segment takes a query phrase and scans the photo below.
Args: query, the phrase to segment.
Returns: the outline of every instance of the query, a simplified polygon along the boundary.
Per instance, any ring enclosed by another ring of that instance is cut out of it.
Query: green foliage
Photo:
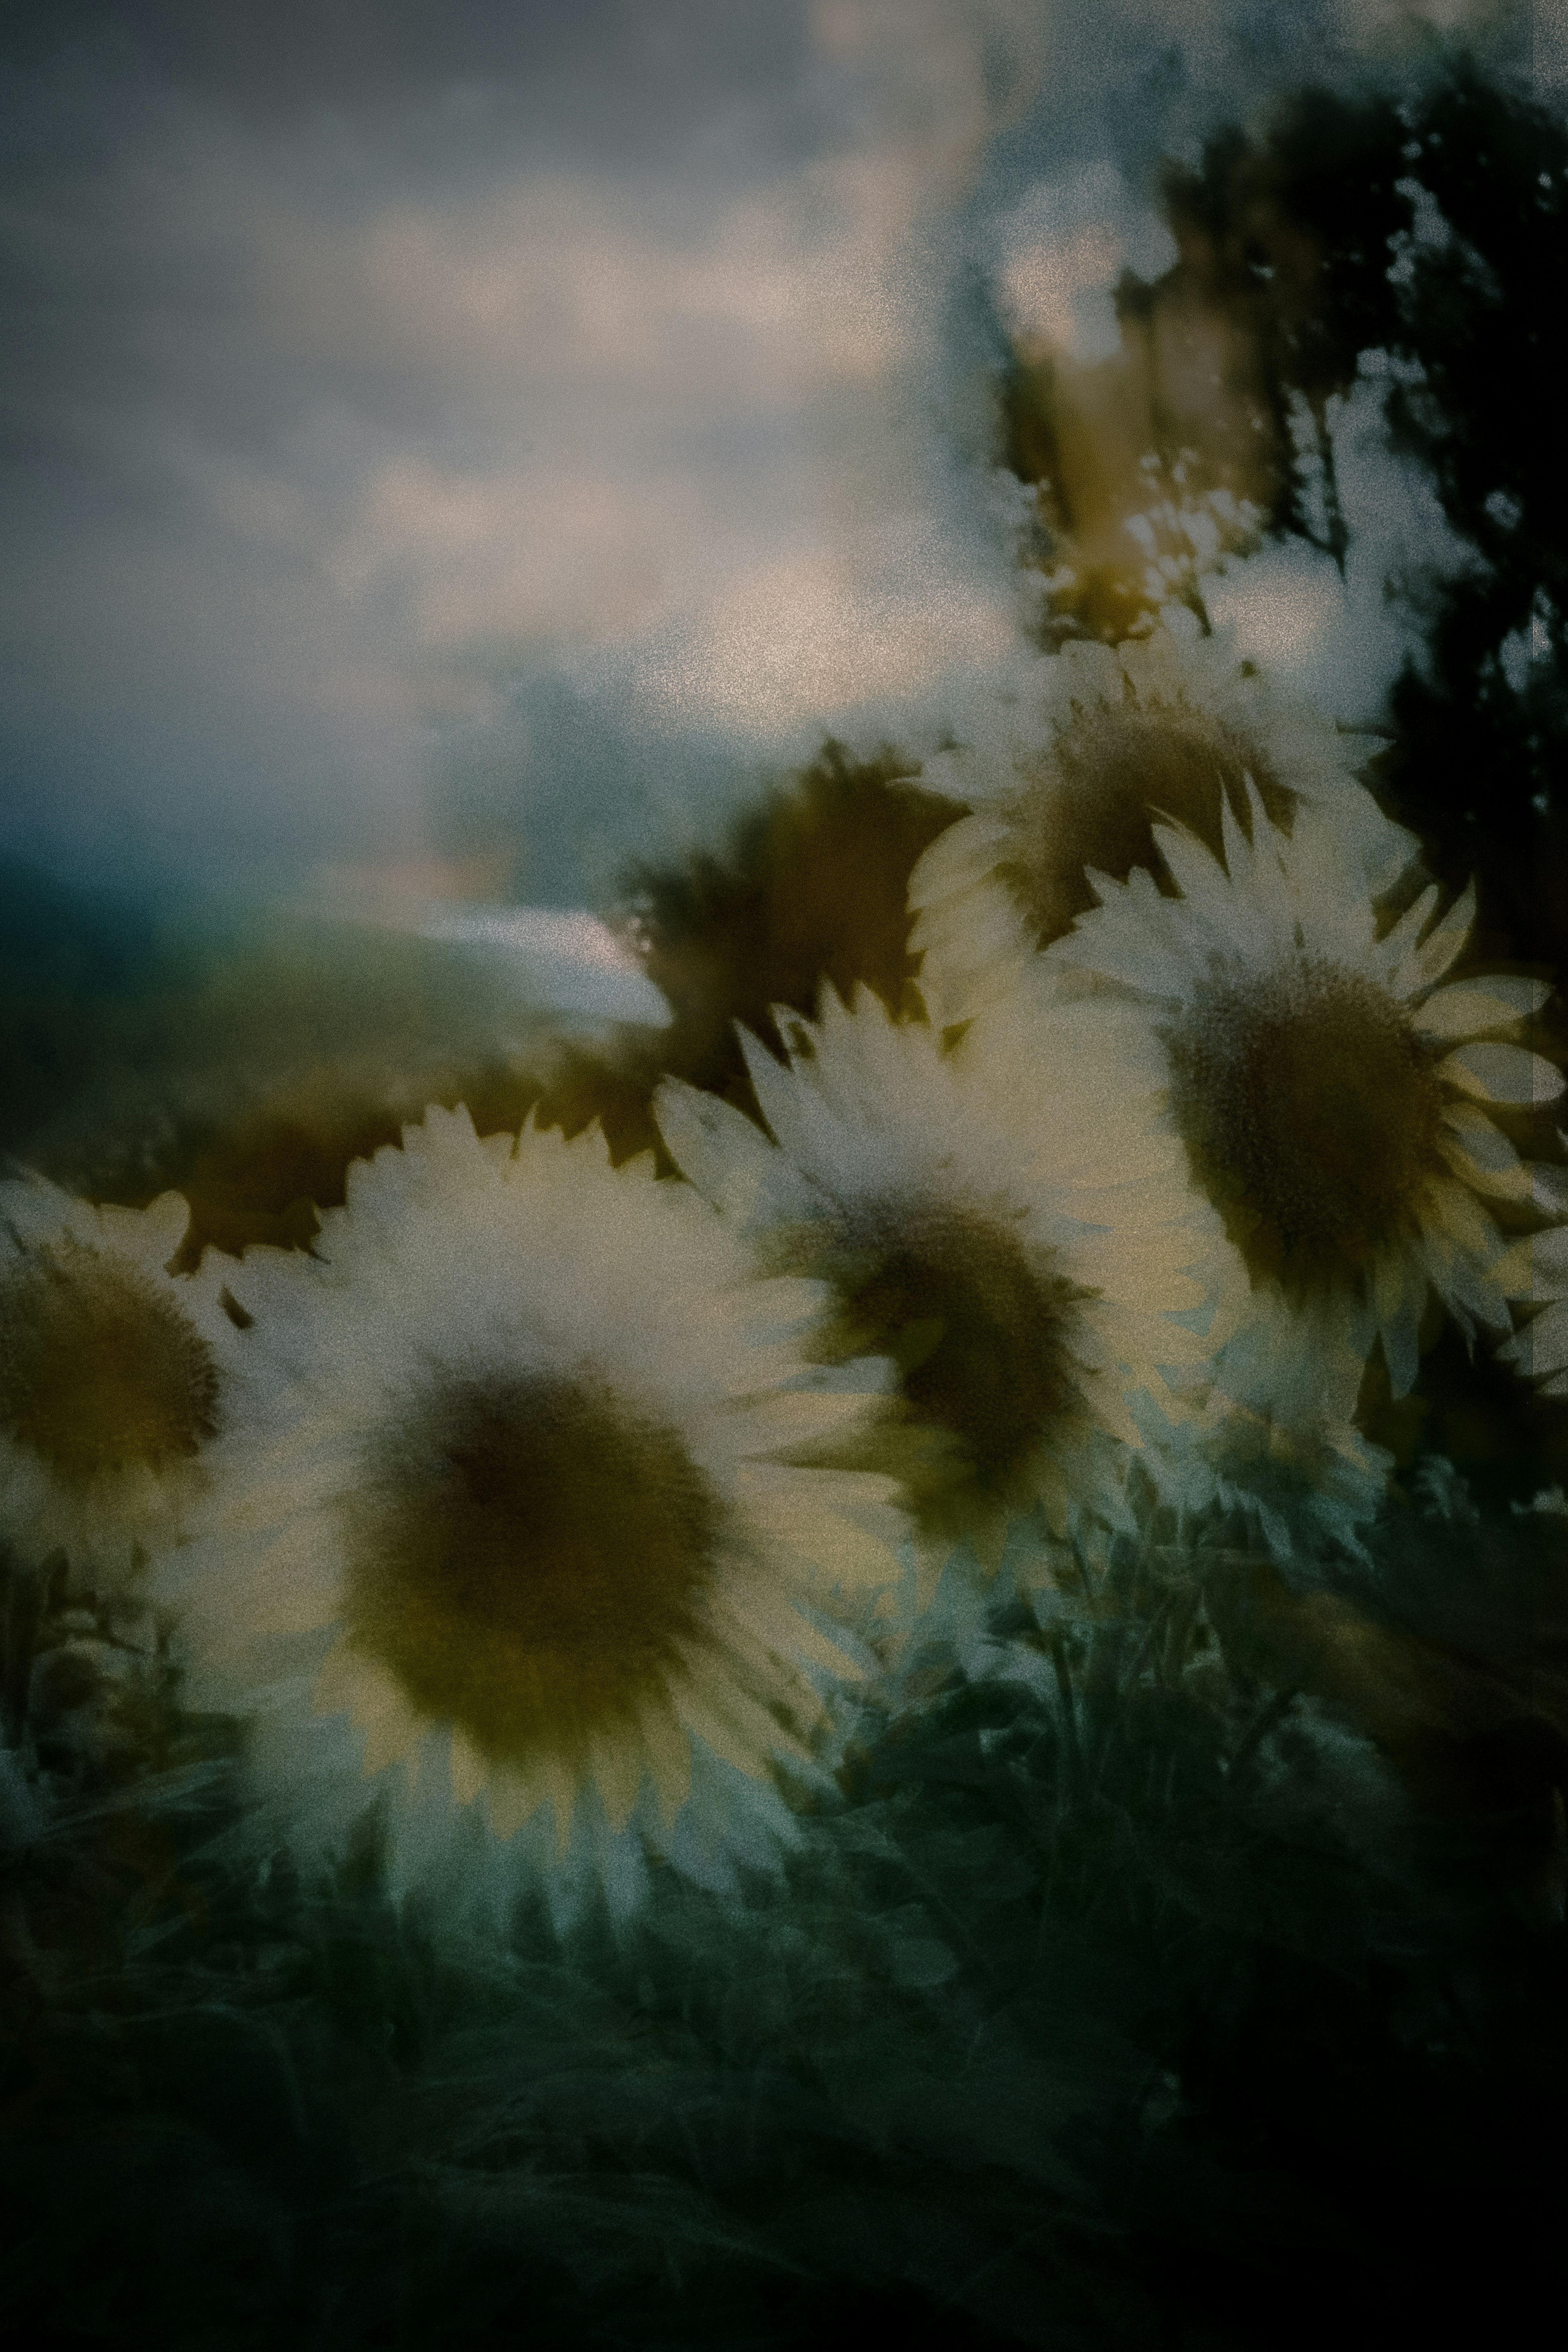
[[[334,1874],[310,1885],[249,1837],[221,1727],[189,1722],[165,1682],[137,1762],[87,1790],[28,1700],[7,1750],[8,2040],[0,2174],[10,2228],[8,2307],[62,2343],[153,2331],[171,2346],[319,2340],[358,2346],[470,2341],[503,2326],[547,2344],[834,2343],[890,2320],[950,2344],[1304,2343],[1342,2308],[1418,2303],[1424,2272],[1452,2310],[1485,2287],[1500,2321],[1554,2189],[1544,2120],[1567,2086],[1561,1882],[1521,1853],[1505,1876],[1465,1815],[1412,1796],[1345,1701],[1301,1690],[1299,1619],[1327,1604],[1383,1638],[1504,1649],[1562,1577],[1545,1521],[1489,1523],[1493,1605],[1463,1583],[1475,1507],[1456,1488],[1389,1522],[1372,1574],[1340,1564],[1336,1590],[1264,1589],[1242,1525],[1183,1529],[1155,1517],[1099,1559],[1055,1558],[1056,1585],[1026,1603],[1005,1580],[984,1607],[960,1587],[853,1709],[837,1800],[807,1811],[785,1884],[728,1904],[665,1873],[630,1927],[589,1916],[563,1941],[526,1906],[509,1937],[487,1938],[384,1893],[374,1814]],[[163,1856],[140,1902],[125,1902],[104,1857],[132,1819]],[[45,1597],[16,1638],[38,1659],[57,1642],[61,1601]],[[72,1738],[92,1756],[89,1706]]]

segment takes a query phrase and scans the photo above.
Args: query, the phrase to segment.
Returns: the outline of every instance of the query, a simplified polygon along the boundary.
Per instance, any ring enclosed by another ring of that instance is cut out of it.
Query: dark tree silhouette
[[[1396,738],[1380,780],[1396,812],[1426,836],[1435,869],[1455,887],[1478,873],[1489,950],[1561,967],[1568,940],[1568,816],[1563,776],[1568,730],[1568,475],[1557,446],[1568,331],[1561,292],[1568,130],[1542,105],[1493,84],[1464,58],[1421,95],[1344,97],[1319,89],[1292,96],[1258,138],[1230,128],[1211,139],[1196,168],[1170,167],[1163,197],[1179,258],[1152,284],[1126,276],[1118,292],[1127,372],[1140,380],[1152,457],[1252,500],[1275,536],[1304,538],[1343,562],[1347,541],[1334,481],[1329,402],[1348,393],[1363,367],[1386,375],[1389,442],[1421,467],[1474,561],[1454,577],[1390,582],[1421,621],[1427,658],[1406,665],[1390,697]],[[1048,482],[1058,528],[1075,530],[1061,372],[1019,362],[1001,390],[1004,457],[1024,479]],[[1122,635],[1148,607],[1135,583],[1099,581],[1087,597],[1080,583],[1051,611],[1057,631]]]

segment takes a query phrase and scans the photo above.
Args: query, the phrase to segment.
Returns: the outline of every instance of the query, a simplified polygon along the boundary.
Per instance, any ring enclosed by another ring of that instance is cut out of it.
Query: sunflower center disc
[[[81,1486],[98,1475],[139,1465],[158,1472],[174,1458],[192,1455],[216,1431],[219,1377],[211,1349],[174,1300],[121,1262],[69,1241],[31,1257],[0,1279],[0,1428],[38,1454],[60,1481]]]
[[[346,1615],[349,1638],[391,1670],[422,1715],[458,1725],[488,1758],[523,1763],[534,1752],[577,1753],[597,1727],[626,1721],[641,1697],[661,1689],[684,1642],[699,1633],[698,1600],[710,1575],[721,1527],[717,1501],[674,1433],[629,1412],[605,1389],[571,1380],[435,1382],[377,1452],[366,1485],[379,1501],[352,1526]]]
[[[1066,934],[1077,918],[1096,904],[1083,876],[1087,866],[1123,881],[1135,867],[1161,869],[1152,829],[1158,812],[1191,827],[1216,856],[1222,851],[1222,793],[1244,824],[1247,811],[1246,780],[1250,775],[1270,820],[1288,831],[1297,798],[1273,773],[1260,748],[1219,720],[1183,704],[1097,704],[1075,708],[1073,719],[1057,736],[1050,765],[1016,804],[1016,853],[1005,872],[1043,946]]]
[[[898,1365],[903,1394],[921,1418],[955,1441],[961,1481],[999,1493],[1073,1401],[1073,1384],[1063,1343],[1072,1286],[1042,1273],[1007,1227],[977,1215],[915,1210],[900,1203],[863,1216],[845,1228],[838,1286],[855,1351],[889,1355]]]
[[[1265,979],[1215,984],[1167,1034],[1173,1110],[1196,1179],[1224,1215],[1227,1231],[1254,1273],[1308,1286],[1362,1275],[1374,1253],[1418,1223],[1425,1187],[1434,1171],[1442,1101],[1432,1062],[1394,1003],[1369,979],[1321,961],[1303,962]]]

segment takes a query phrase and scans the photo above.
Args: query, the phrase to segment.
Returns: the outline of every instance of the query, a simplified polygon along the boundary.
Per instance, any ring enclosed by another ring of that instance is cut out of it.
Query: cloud
[[[229,11],[184,74],[158,12],[141,12],[129,59],[103,52],[40,71],[34,93],[56,132],[19,179],[5,219],[26,366],[14,412],[7,509],[25,584],[11,598],[2,744],[15,785],[11,835],[100,858],[273,871],[345,853],[374,830],[394,857],[418,855],[432,821],[424,788],[447,730],[500,725],[552,657],[641,646],[626,674],[721,677],[713,716],[752,741],[820,690],[825,710],[909,670],[920,591],[900,586],[858,663],[850,648],[923,518],[935,436],[899,415],[932,360],[942,257],[921,243],[934,212],[982,149],[993,112],[970,22],[1019,11],[921,11],[915,48],[892,42],[886,12],[833,8],[797,22],[781,81],[778,43],[713,67],[692,47],[713,11],[675,20],[707,102],[683,107],[689,138],[674,155],[619,135],[647,45],[624,21],[596,90],[588,55],[553,27],[558,84],[577,123],[520,122],[500,34],[489,81],[454,80],[473,46],[470,11],[446,57],[379,55],[352,90],[331,47],[308,89],[237,70],[254,12]],[[782,700],[779,650],[820,636],[826,618],[839,642]],[[952,562],[935,550],[933,609],[951,606]],[[727,144],[713,126],[742,117],[761,135]]]
[[[170,5],[61,10],[12,60],[16,146],[0,208],[10,368],[0,511],[11,562],[0,607],[0,844],[65,864],[286,883],[316,864],[513,851],[520,888],[579,899],[631,848],[702,814],[826,727],[900,731],[1018,641],[1008,537],[986,484],[979,383],[989,352],[953,347],[954,294],[978,268],[1026,331],[1079,350],[1102,332],[1112,274],[1153,255],[1149,163],[1254,93],[1337,17],[1196,0],[836,0],[738,10],[725,1],[350,12],[225,5],[195,11]]]
[[[1005,316],[1021,350],[1033,358],[1060,351],[1083,362],[1108,357],[1119,349],[1120,334],[1113,301],[1114,287],[1126,268],[1148,280],[1162,274],[1176,258],[1175,244],[1160,215],[1147,204],[1139,205],[1115,164],[1104,158],[1060,178],[1043,179],[1032,184],[1014,208],[989,223],[985,240]]]

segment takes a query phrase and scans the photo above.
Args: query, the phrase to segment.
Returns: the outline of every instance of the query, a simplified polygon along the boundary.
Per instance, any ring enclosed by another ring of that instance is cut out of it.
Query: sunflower
[[[1163,1501],[1177,1504],[1188,1528],[1218,1515],[1240,1515],[1279,1559],[1298,1559],[1322,1540],[1366,1559],[1362,1532],[1385,1500],[1394,1457],[1363,1436],[1336,1399],[1331,1380],[1310,1402],[1293,1393],[1283,1409],[1265,1393],[1261,1403],[1241,1402],[1215,1381],[1184,1423],[1156,1438],[1152,1450],[1156,1488]],[[1243,1385],[1222,1359],[1222,1375],[1231,1390]]]
[[[912,947],[922,952],[921,986],[935,1019],[953,1024],[1009,990],[1017,969],[1094,905],[1089,869],[1123,880],[1136,868],[1159,869],[1156,821],[1175,820],[1217,853],[1225,812],[1246,822],[1249,785],[1273,824],[1289,833],[1299,807],[1315,808],[1330,818],[1373,891],[1390,885],[1415,854],[1415,839],[1386,820],[1355,772],[1380,746],[1376,738],[1342,734],[1310,706],[1278,698],[1253,667],[1239,665],[1215,639],[1180,642],[1164,630],[1120,646],[1077,642],[1032,664],[1016,709],[969,746],[952,748],[924,763],[921,783],[966,803],[973,813],[941,834],[911,876]]]
[[[1186,828],[1155,827],[1160,851],[1181,896],[1163,897],[1148,872],[1093,879],[1101,902],[1041,960],[1110,984],[1146,1011],[1137,1055],[1142,1074],[1159,1085],[1194,1179],[1225,1231],[1205,1276],[1218,1310],[1207,1338],[1225,1356],[1224,1379],[1243,1402],[1347,1411],[1373,1342],[1380,1339],[1395,1395],[1409,1390],[1418,1361],[1418,1324],[1433,1291],[1464,1329],[1506,1321],[1500,1237],[1486,1203],[1529,1199],[1531,1176],[1491,1114],[1555,1097],[1563,1083],[1555,1066],[1509,1038],[1550,992],[1544,982],[1500,975],[1442,984],[1465,948],[1475,909],[1469,889],[1440,917],[1433,885],[1384,932],[1354,862],[1327,824],[1301,817],[1287,837],[1252,793],[1250,839],[1228,811],[1223,815],[1224,863]]]
[[[927,1580],[962,1538],[994,1570],[1014,1523],[1038,1508],[1055,1531],[1103,1503],[1114,1450],[1142,1444],[1136,1404],[1176,1410],[1163,1373],[1202,1354],[1194,1336],[1171,1318],[1202,1301],[1181,1270],[1194,1249],[1179,1155],[1131,1093],[1111,1099],[1100,1065],[1076,1051],[1072,1013],[1039,1002],[948,1051],[926,1024],[895,1022],[866,989],[847,1006],[825,985],[816,1024],[775,1011],[786,1065],[742,1034],[752,1086],[774,1141],[723,1101],[668,1079],[656,1098],[655,1114],[675,1162],[749,1240],[760,1262],[826,1278],[840,1304],[829,1347],[840,1361],[883,1356],[896,1364],[908,1426],[925,1439],[908,1468]]]
[[[228,1451],[220,1506],[166,1575],[195,1689],[210,1702],[255,1713],[257,1769],[304,1830],[341,1831],[372,1793],[384,1797],[395,1872],[405,1879],[457,1851],[548,1854],[547,1813],[557,1859],[626,1877],[641,1838],[717,1866],[749,1833],[729,1800],[779,1815],[774,1765],[806,1759],[823,1701],[811,1670],[854,1671],[851,1653],[812,1621],[899,1576],[891,1481],[784,1467],[779,1453],[831,1435],[873,1409],[878,1367],[853,1393],[815,1383],[799,1339],[819,1299],[805,1283],[755,1281],[723,1223],[687,1187],[655,1179],[649,1156],[614,1169],[599,1130],[478,1138],[467,1113],[432,1109],[403,1141],[351,1168],[345,1207],[325,1212],[314,1259],[252,1250],[232,1277],[277,1387],[270,1428]]]
[[[1516,1305],[1529,1311],[1527,1321],[1498,1352],[1550,1396],[1568,1395],[1568,1175],[1561,1164],[1535,1167],[1532,1207],[1551,1222],[1514,1244],[1499,1272],[1500,1286]],[[1568,1151],[1568,1134],[1558,1131],[1558,1145]]]
[[[195,1276],[168,1272],[188,1225],[188,1205],[177,1192],[166,1192],[145,1210],[92,1206],[29,1174],[0,1184],[0,1538],[35,1568],[62,1550],[78,1586],[124,1580],[145,1556],[174,1538],[201,1491],[210,1446],[232,1414],[240,1339],[215,1265]]]

